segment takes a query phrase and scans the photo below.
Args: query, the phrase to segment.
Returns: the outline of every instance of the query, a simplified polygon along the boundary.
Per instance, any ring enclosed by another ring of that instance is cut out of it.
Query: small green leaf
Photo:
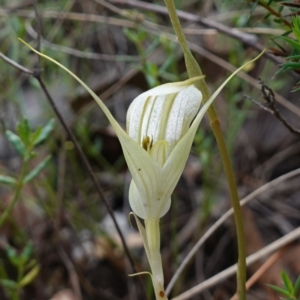
[[[27,264],[26,263],[29,259],[31,255],[33,250],[33,246],[32,243],[28,242],[23,251],[20,257],[20,260],[21,258],[23,264]]]
[[[9,176],[1,175],[0,176],[0,183],[2,184],[13,185],[17,183],[15,182],[17,182],[15,178]]]
[[[135,44],[139,42],[139,37],[135,31],[134,33],[134,31],[127,28],[126,27],[123,31],[126,36],[129,40]]]
[[[38,126],[38,127],[35,132],[31,133],[31,141],[34,143],[40,136],[41,132],[43,128],[42,126]]]
[[[37,265],[27,273],[19,283],[19,287],[23,287],[31,283],[36,278],[40,271],[40,267],[41,266]]]
[[[286,291],[287,290],[290,294],[291,295],[295,294],[294,293],[293,283],[292,282],[285,271],[282,271],[281,273],[281,277]]]
[[[23,269],[27,270],[32,269],[35,265],[36,267],[37,261],[34,259],[30,259],[25,266],[25,268]]]
[[[274,285],[268,284],[268,286],[278,293],[284,296],[289,297],[291,296],[289,292],[284,289],[278,287]]]
[[[278,18],[280,17],[276,17],[272,19],[274,20],[273,21],[276,23],[281,24],[282,23],[282,19]]]
[[[10,130],[6,130],[6,135],[9,141],[15,149],[20,155],[24,157],[26,153],[26,149],[24,144],[20,137],[11,131]]]
[[[284,8],[284,6],[280,6],[278,9],[278,13],[281,13]]]
[[[299,292],[300,288],[300,277],[299,275],[295,283],[294,288],[294,295],[297,296]]]
[[[257,0],[252,4],[249,15],[251,16],[256,8],[258,4],[258,0]]]
[[[266,20],[272,15],[269,13],[265,15],[264,18]]]
[[[53,130],[54,129],[55,121],[54,119],[51,119],[42,129],[40,132],[39,136],[36,137],[33,142],[34,142],[34,145],[38,145],[40,143],[44,141],[48,138],[50,134]]]
[[[24,183],[27,183],[36,177],[46,166],[49,162],[51,158],[51,155],[49,155],[32,170],[24,179]]]
[[[292,56],[287,56],[286,59],[300,59],[300,55],[290,55]]]
[[[298,17],[294,17],[293,20],[293,26],[292,30],[294,34],[298,40],[299,42],[300,40],[300,19]]]
[[[20,265],[20,260],[18,254],[14,248],[8,245],[6,249],[6,252],[10,262],[15,266],[16,266],[16,267]]]
[[[0,284],[4,287],[10,289],[15,289],[17,287],[17,283],[14,281],[7,279],[0,279]]]
[[[148,34],[145,30],[141,29],[138,31],[139,42],[140,41],[141,42],[145,40],[146,39]]]
[[[300,68],[300,62],[286,62],[288,63],[284,63],[284,66],[289,68],[296,69]]]
[[[24,119],[23,121],[19,123],[17,127],[17,131],[19,135],[19,136],[25,145],[28,146],[29,144],[30,138],[30,134],[31,132],[29,123],[27,119]]]
[[[284,36],[280,36],[278,37],[286,41],[287,42],[297,50],[300,51],[300,44],[299,42]]]
[[[297,88],[298,84],[296,86],[291,92],[296,92],[300,90],[300,87]]]

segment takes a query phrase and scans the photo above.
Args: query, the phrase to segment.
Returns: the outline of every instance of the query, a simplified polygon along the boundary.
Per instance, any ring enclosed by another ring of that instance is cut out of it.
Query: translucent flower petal
[[[127,112],[127,131],[130,137],[131,137],[141,145],[143,141],[146,137],[149,137],[154,145],[159,140],[166,140],[169,144],[171,152],[178,141],[187,131],[192,121],[196,115],[200,107],[202,96],[201,92],[192,85],[186,86],[179,82],[171,85],[177,88],[177,93],[168,94],[163,92],[167,89],[159,87],[142,94],[134,99]],[[163,94],[157,95],[152,92],[156,90],[160,91]]]

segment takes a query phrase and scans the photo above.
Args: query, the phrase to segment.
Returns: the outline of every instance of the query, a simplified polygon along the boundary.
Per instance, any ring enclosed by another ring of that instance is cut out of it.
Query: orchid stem
[[[242,213],[234,175],[232,166],[225,141],[221,128],[219,118],[213,103],[208,110],[208,115],[212,129],[218,145],[230,192],[235,221],[238,245],[238,251],[239,255],[237,277],[237,294],[239,300],[246,300],[246,289],[245,285],[246,279],[246,261],[245,238],[243,224]],[[185,62],[189,77],[191,78],[197,76],[202,75],[201,69],[191,52],[189,48],[177,15],[176,9],[173,0],[165,0],[165,3],[168,10],[171,21],[184,55]],[[204,103],[209,100],[210,94],[204,79],[200,79],[195,85],[202,93]]]
[[[164,278],[162,266],[162,261],[160,251],[160,234],[159,219],[155,218],[145,219],[145,227],[147,239],[148,249],[148,258],[151,269],[152,275],[152,281],[155,293],[156,300],[168,300],[168,299],[164,290]]]

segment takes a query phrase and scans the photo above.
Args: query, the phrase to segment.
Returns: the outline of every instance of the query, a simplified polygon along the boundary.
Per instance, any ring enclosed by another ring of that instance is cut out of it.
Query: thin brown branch
[[[34,75],[34,71],[32,71],[26,68],[12,60],[6,56],[2,53],[0,51],[0,58],[1,58],[6,62],[15,68],[21,71],[22,72],[32,76]]]
[[[266,107],[259,102],[255,100],[251,97],[248,95],[244,95],[244,98],[251,101],[252,102],[256,105],[260,107],[262,109],[272,114],[273,114],[273,111],[270,109]]]
[[[291,28],[292,27],[290,22],[289,22],[282,18],[282,15],[271,7],[263,2],[264,1],[259,0],[258,3],[259,5],[263,7],[268,11],[269,11],[270,14],[276,16],[278,18],[282,19],[285,24],[289,27]],[[252,0],[253,3],[254,0]]]
[[[70,279],[71,284],[75,292],[78,299],[81,300],[83,299],[80,287],[80,282],[74,265],[72,261],[68,256],[64,249],[60,243],[58,243],[57,248],[58,246],[58,251],[60,256],[68,271]]]
[[[132,21],[110,17],[103,16],[99,15],[89,14],[70,12],[54,11],[47,10],[43,10],[39,12],[41,18],[52,19],[59,19],[64,20],[64,19],[77,21],[84,22],[107,23],[115,26],[119,26],[132,28],[136,28],[136,23]],[[24,18],[34,19],[35,18],[33,10],[21,10],[11,11],[8,9],[0,9],[0,16],[8,17],[12,15]]]
[[[291,133],[298,135],[300,135],[300,130],[296,128],[287,121],[281,114],[277,108],[275,102],[275,96],[273,90],[269,87],[261,80],[259,80],[259,82],[261,85],[261,91],[263,95],[264,100],[265,99],[268,106],[268,109],[266,109],[269,113],[273,114]]]

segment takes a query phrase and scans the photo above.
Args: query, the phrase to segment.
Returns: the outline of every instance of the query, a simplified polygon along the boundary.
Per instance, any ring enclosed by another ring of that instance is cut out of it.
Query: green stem
[[[164,290],[164,278],[162,266],[162,261],[160,251],[160,236],[159,219],[153,218],[145,219],[145,227],[147,240],[148,250],[148,258],[151,269],[152,277],[152,281],[155,293],[156,300],[168,300],[168,299]]]
[[[20,175],[17,183],[15,187],[15,192],[12,200],[1,215],[0,218],[0,229],[1,229],[8,216],[9,216],[11,212],[18,200],[23,186],[24,182],[23,183],[25,177],[28,165],[28,160],[30,159],[24,159]]]
[[[246,278],[246,260],[245,239],[242,214],[241,208],[234,175],[228,152],[216,110],[213,103],[208,110],[208,115],[212,129],[214,133],[219,149],[225,172],[227,179],[230,192],[235,221],[238,244],[238,251],[239,255],[237,277],[237,294],[239,300],[246,300],[246,290],[245,286]],[[178,39],[178,41],[182,49],[184,56],[186,67],[190,78],[202,75],[202,72],[200,67],[190,51],[179,21],[173,0],[165,0],[165,1],[173,27]],[[202,79],[194,85],[202,92],[204,104],[209,99],[210,95],[204,79]]]
[[[18,290],[14,290],[11,295],[12,300],[19,300],[19,295],[17,291]]]
[[[18,268],[18,276],[17,281],[18,285],[17,288],[17,292],[16,290],[18,298],[20,297],[20,295],[22,287],[21,288],[20,283],[24,275],[24,267],[23,263],[19,265]]]

